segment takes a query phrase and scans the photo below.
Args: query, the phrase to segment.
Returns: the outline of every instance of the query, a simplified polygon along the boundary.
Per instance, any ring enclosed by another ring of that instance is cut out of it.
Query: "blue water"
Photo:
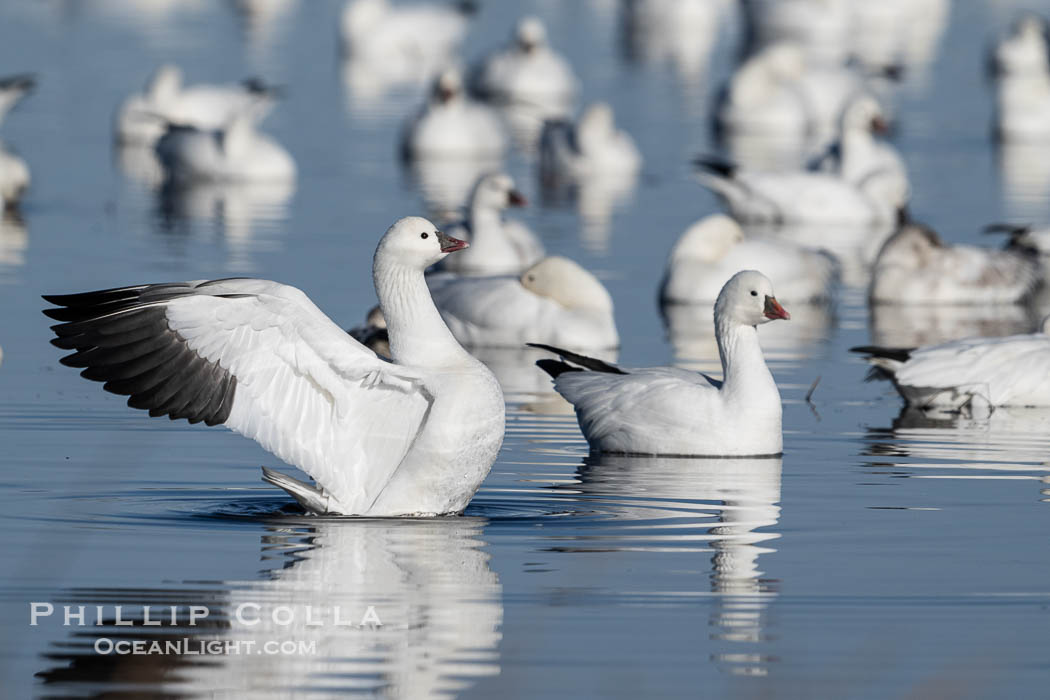
[[[347,84],[335,44],[339,2],[271,2],[275,15],[249,20],[244,3],[57,1],[0,4],[0,74],[34,71],[40,88],[3,123],[2,139],[29,162],[34,180],[19,220],[0,224],[0,492],[4,506],[0,519],[0,680],[8,697],[137,695],[282,697],[356,692],[391,697],[962,697],[1042,697],[1050,672],[1050,507],[1050,412],[999,410],[986,419],[905,414],[891,386],[863,381],[867,367],[846,349],[875,339],[917,342],[958,329],[958,317],[870,317],[860,281],[846,279],[831,309],[792,308],[793,321],[761,328],[785,405],[783,460],[649,459],[589,456],[573,416],[525,354],[487,355],[508,389],[508,434],[501,457],[464,517],[418,522],[306,518],[260,481],[258,468],[278,461],[253,443],[226,431],[148,419],[58,364],[38,295],[138,283],[249,274],[300,286],[343,327],[358,324],[374,301],[369,268],[375,241],[394,218],[427,210],[418,181],[395,158],[400,123],[420,98],[412,88],[371,100]],[[709,340],[678,346],[668,340],[654,299],[666,256],[683,227],[720,207],[690,178],[689,157],[712,151],[709,105],[739,51],[738,22],[728,24],[705,72],[688,77],[663,64],[631,61],[623,50],[620,5],[610,1],[483,3],[465,48],[469,59],[502,42],[520,10],[539,13],[581,77],[584,101],[607,99],[647,159],[637,186],[619,201],[585,209],[541,194],[529,156],[513,153],[506,164],[534,205],[518,213],[552,250],[598,272],[614,297],[624,365],[718,366]],[[1050,217],[1050,189],[990,141],[992,90],[983,73],[985,42],[1013,16],[1002,3],[956,2],[929,75],[895,89],[896,144],[907,160],[913,183],[912,213],[954,241],[980,242],[983,223]],[[191,82],[261,75],[289,90],[264,126],[294,154],[301,172],[294,191],[204,191],[173,201],[159,197],[112,148],[111,121],[116,104],[164,60],[178,61]],[[173,640],[314,644],[285,654],[125,655],[96,653],[96,640]],[[143,605],[176,612],[175,625],[113,625],[116,604],[126,618],[143,622]],[[982,333],[1030,325],[1026,311],[1006,308],[983,320]],[[86,606],[85,625],[62,623],[63,606]],[[32,602],[51,602],[55,612],[30,626]],[[189,606],[207,606],[210,618],[189,625]],[[382,625],[357,627],[371,606]],[[256,625],[240,625],[237,610],[259,617]],[[104,606],[104,625],[94,625],[94,606]],[[334,625],[337,607],[354,625]]]

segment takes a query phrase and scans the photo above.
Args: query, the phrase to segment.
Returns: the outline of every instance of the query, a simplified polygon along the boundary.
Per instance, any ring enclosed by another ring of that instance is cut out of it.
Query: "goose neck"
[[[750,394],[752,389],[768,389],[771,385],[776,392],[775,383],[765,362],[755,326],[747,325],[718,316],[715,321],[716,335],[723,372],[724,382],[724,389],[729,395],[744,391]]]
[[[454,338],[434,304],[422,270],[401,264],[375,260],[373,267],[373,278],[380,305],[386,320],[392,359],[395,363],[416,366],[444,366],[470,361],[471,357]]]

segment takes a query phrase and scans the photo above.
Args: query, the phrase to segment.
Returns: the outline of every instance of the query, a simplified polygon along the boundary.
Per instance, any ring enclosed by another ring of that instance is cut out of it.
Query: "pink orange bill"
[[[778,319],[789,320],[790,316],[789,312],[783,308],[775,298],[769,295],[765,296],[764,315],[768,318],[774,320]]]
[[[436,234],[440,243],[441,252],[448,253],[454,252],[469,247],[469,243],[465,241],[447,235],[437,230]]]

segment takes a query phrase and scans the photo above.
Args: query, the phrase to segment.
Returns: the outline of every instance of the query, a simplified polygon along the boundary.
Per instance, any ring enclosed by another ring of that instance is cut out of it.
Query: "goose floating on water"
[[[755,270],[738,271],[724,286],[715,304],[714,322],[724,378],[720,381],[696,372],[670,367],[626,370],[555,347],[542,346],[561,356],[562,360],[541,360],[537,363],[554,378],[555,389],[573,405],[583,434],[594,452],[708,456],[744,456],[777,455],[782,452],[782,409],[779,391],[763,357],[755,326],[777,319],[790,319],[789,313],[776,301],[770,280]]]
[[[377,246],[373,264],[375,286],[387,323],[393,362],[383,361],[333,323],[298,289],[267,280],[238,279],[143,285],[81,294],[44,297],[57,307],[44,312],[58,323],[52,344],[76,352],[61,359],[65,365],[82,368],[85,378],[104,382],[108,391],[130,396],[129,405],[162,416],[227,427],[246,436],[313,477],[316,487],[264,467],[264,480],[286,490],[311,512],[348,515],[415,516],[461,513],[492,466],[504,435],[504,400],[495,376],[458,344],[436,310],[424,280],[424,269],[466,244],[442,234],[426,219],[408,216],[390,227]]]

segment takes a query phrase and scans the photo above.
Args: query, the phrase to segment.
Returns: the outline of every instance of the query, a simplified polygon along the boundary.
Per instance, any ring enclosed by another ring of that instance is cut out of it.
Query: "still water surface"
[[[249,274],[300,286],[342,326],[357,325],[374,301],[369,270],[375,240],[394,218],[433,206],[454,174],[406,171],[394,156],[401,121],[420,99],[416,88],[385,91],[337,59],[338,2],[49,1],[0,4],[0,73],[35,71],[40,89],[3,124],[3,141],[29,161],[35,180],[21,215],[0,223],[0,478],[3,560],[0,575],[0,679],[8,697],[239,694],[280,697],[349,691],[393,697],[952,697],[1041,697],[1050,676],[1050,412],[1001,410],[984,419],[904,413],[890,386],[862,381],[867,368],[845,350],[864,342],[916,343],[964,333],[1027,330],[1036,311],[1010,308],[986,314],[868,315],[862,266],[847,274],[832,308],[791,308],[793,321],[761,330],[786,405],[783,459],[709,460],[590,457],[571,413],[525,351],[485,354],[509,392],[508,435],[500,460],[463,517],[417,522],[308,518],[294,513],[285,496],[260,483],[258,466],[276,461],[253,443],[228,432],[150,420],[57,364],[38,295],[144,282]],[[537,0],[520,5],[541,15],[581,76],[584,100],[608,99],[647,159],[639,182],[558,196],[540,193],[530,157],[515,152],[507,164],[534,205],[520,213],[550,249],[599,272],[615,299],[624,365],[678,363],[707,370],[718,362],[703,316],[668,321],[687,331],[669,339],[654,300],[665,257],[681,229],[719,205],[689,177],[689,156],[715,151],[707,117],[711,100],[738,52],[738,23],[730,20],[705,69],[691,60],[676,65],[631,43],[612,0],[564,3]],[[991,30],[1010,21],[1013,4],[957,1],[932,66],[895,89],[896,141],[913,173],[913,213],[954,241],[978,242],[981,224],[1050,218],[1047,179],[990,142],[991,90],[983,75],[983,48]],[[288,86],[288,97],[264,124],[297,158],[301,174],[295,188],[204,188],[173,195],[154,192],[151,162],[111,148],[110,127],[114,106],[163,60],[178,61],[192,82],[262,76]],[[97,639],[307,643],[314,653],[134,656],[95,654]],[[469,59],[502,42],[515,18],[510,4],[484,3],[465,48]],[[114,606],[141,623],[144,605],[176,613],[175,625],[123,627],[112,624]],[[62,605],[87,605],[87,625],[62,625]],[[57,613],[29,626],[30,601],[50,601]],[[190,626],[189,606],[206,606],[210,617]],[[104,606],[107,625],[94,626],[93,606]]]

